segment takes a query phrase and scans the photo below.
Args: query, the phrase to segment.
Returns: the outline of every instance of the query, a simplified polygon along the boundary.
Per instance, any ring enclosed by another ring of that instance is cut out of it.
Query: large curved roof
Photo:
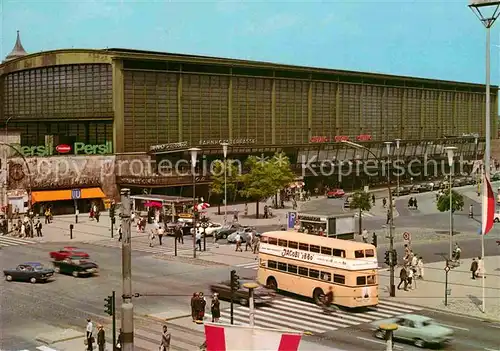
[[[362,72],[282,64],[236,59],[196,55],[138,50],[119,48],[105,49],[61,49],[35,53],[11,59],[0,64],[0,75],[11,72],[40,67],[74,64],[93,64],[105,63],[110,64],[114,60],[151,61],[167,61],[183,63],[224,66],[274,70],[305,73],[349,76],[368,79],[411,82],[415,84],[421,84],[452,85],[466,87],[484,87],[484,84],[451,81],[376,73]]]

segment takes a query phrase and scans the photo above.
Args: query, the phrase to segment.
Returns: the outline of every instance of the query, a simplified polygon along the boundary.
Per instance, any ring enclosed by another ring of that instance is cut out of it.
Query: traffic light
[[[112,218],[112,220],[115,216],[115,205],[113,204],[110,206],[109,213],[110,218]]]
[[[239,285],[238,280],[239,280],[239,276],[237,275],[235,270],[232,270],[231,273],[231,277],[230,281],[231,285],[231,291],[233,292],[238,290],[239,289]]]
[[[395,250],[389,250],[385,252],[385,257],[384,262],[389,266],[396,266],[397,264],[397,251]]]
[[[372,240],[372,246],[373,244],[376,248],[377,246],[377,237],[376,233],[373,233]]]
[[[113,315],[113,297],[111,296],[107,296],[109,297],[105,298],[105,313],[106,313],[111,316]]]
[[[391,261],[390,252],[391,251],[385,251],[385,256],[384,261],[386,265],[390,266]]]
[[[396,266],[398,261],[397,252],[398,251],[394,250],[392,252],[392,258],[393,266]]]

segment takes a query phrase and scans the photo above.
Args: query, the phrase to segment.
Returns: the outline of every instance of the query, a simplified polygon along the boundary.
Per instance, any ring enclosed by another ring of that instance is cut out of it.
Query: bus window
[[[299,275],[306,276],[308,276],[308,268],[300,267],[299,267],[298,271]]]
[[[269,260],[268,263],[268,268],[271,268],[276,269],[277,267],[277,263],[278,262],[274,261]]]
[[[261,236],[260,241],[262,243],[268,243],[268,237],[264,236]]]
[[[361,285],[366,285],[366,277],[364,276],[358,276],[356,279],[356,285],[360,286]]]
[[[364,255],[364,250],[355,250],[354,255],[355,253],[355,258],[362,258],[366,257]]]
[[[343,275],[334,274],[333,279],[334,282],[340,284],[345,284],[345,276]]]
[[[288,246],[288,242],[287,240],[279,239],[278,241],[278,245],[283,247],[287,247]]]
[[[298,242],[289,241],[288,243],[288,247],[292,249],[298,249]]]
[[[367,276],[367,284],[369,285],[374,284],[376,283],[376,279],[375,275],[369,275],[371,276]]]
[[[315,245],[310,245],[310,252],[319,253],[320,253],[320,247]]]
[[[269,244],[273,245],[277,245],[277,240],[276,238],[272,238],[270,237],[268,241]]]
[[[287,265],[286,263],[278,262],[278,266],[277,264],[278,270],[283,271],[287,271]]]
[[[308,251],[309,251],[309,246],[308,244],[300,243],[299,244],[299,250]]]
[[[317,279],[319,279],[319,270],[309,269],[309,277]]]
[[[333,256],[345,258],[345,252],[344,250],[334,249],[333,250]]]
[[[288,264],[288,272],[295,274],[297,274],[298,270],[298,267],[294,265]]]
[[[331,256],[332,254],[332,249],[330,248],[325,247],[321,247],[321,254],[327,255]]]
[[[321,272],[321,279],[325,281],[331,281],[331,273],[327,272]]]
[[[375,257],[375,253],[373,249],[367,249],[369,250],[365,250],[365,257]]]

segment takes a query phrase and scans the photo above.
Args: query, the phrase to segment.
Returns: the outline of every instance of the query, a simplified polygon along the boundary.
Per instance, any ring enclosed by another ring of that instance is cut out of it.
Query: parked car
[[[229,224],[222,227],[222,228],[215,232],[215,237],[217,240],[220,239],[225,239],[231,234],[243,228],[245,228],[244,227],[237,223],[232,223],[234,224]]]
[[[499,223],[500,221],[500,213],[498,212],[497,211],[494,215],[494,221],[495,223]]]
[[[453,330],[444,326],[440,325],[431,318],[424,316],[413,314],[408,314],[394,318],[376,321],[371,324],[375,328],[374,336],[380,339],[385,339],[385,331],[380,328],[380,325],[389,324],[395,324],[398,326],[393,335],[394,339],[413,343],[416,346],[420,348],[424,348],[429,345],[442,345],[451,341],[453,337]]]
[[[277,297],[274,291],[263,286],[259,286],[258,288],[254,289],[254,303],[257,305],[270,304]],[[231,292],[230,281],[225,281],[218,284],[214,284],[210,286],[211,293],[218,293],[220,299],[225,300],[231,300]],[[238,289],[235,293],[235,301],[239,302],[242,306],[248,306],[249,290],[243,286],[246,282],[254,282],[246,279],[238,280]]]
[[[426,191],[423,185],[421,184],[416,184],[412,186],[410,190],[411,193],[421,193]]]
[[[81,257],[70,257],[60,261],[53,261],[54,269],[55,273],[70,274],[75,277],[84,276],[89,276],[98,273],[98,265],[95,263]]]
[[[434,189],[434,183],[432,182],[427,182],[429,183],[424,183],[420,184],[421,188],[423,189],[422,192],[426,192],[433,191]]]
[[[74,257],[89,258],[89,255],[85,252],[77,248],[77,247],[68,246],[66,247],[61,248],[63,249],[57,251],[53,251],[49,253],[50,257],[51,258],[58,261],[63,260],[69,257]]]
[[[343,189],[333,189],[327,192],[327,198],[341,198],[345,196],[345,193]]]
[[[197,231],[198,231],[203,234],[204,232],[205,234],[205,236],[213,236],[215,232],[216,232],[223,228],[223,225],[218,223],[210,223],[208,228],[203,228],[197,225]]]
[[[29,262],[18,265],[15,269],[2,270],[7,281],[28,281],[34,284],[38,282],[45,282],[51,278],[54,274],[54,270],[49,268],[45,268],[41,263],[37,262]]]
[[[400,196],[409,195],[411,191],[412,187],[413,186],[400,186],[399,188],[397,187],[393,190],[393,194],[397,196]]]

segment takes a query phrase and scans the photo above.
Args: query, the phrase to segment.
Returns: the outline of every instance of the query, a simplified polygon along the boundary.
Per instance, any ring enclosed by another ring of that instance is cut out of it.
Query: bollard
[[[70,233],[70,239],[73,239],[73,231],[74,225],[72,224],[69,225]]]
[[[254,289],[258,288],[259,286],[257,283],[253,282],[248,282],[243,284],[243,286],[249,290],[249,325],[250,327],[254,327],[255,316],[254,297]]]
[[[176,235],[174,238],[174,255],[176,258],[177,254],[177,250],[178,238]]]
[[[393,351],[393,332],[398,329],[398,325],[396,324],[386,324],[378,326],[380,329],[385,331],[386,343],[386,351]]]

